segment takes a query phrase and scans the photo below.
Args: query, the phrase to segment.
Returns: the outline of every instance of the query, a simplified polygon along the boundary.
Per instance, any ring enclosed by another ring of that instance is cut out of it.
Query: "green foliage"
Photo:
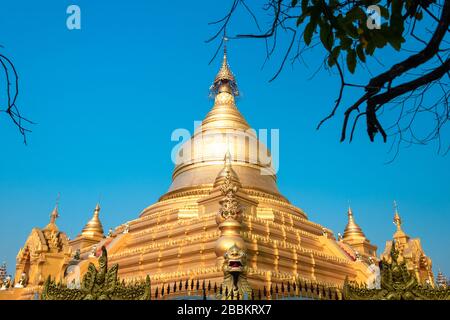
[[[330,67],[334,65],[338,59],[341,50],[341,46],[337,45],[339,46],[334,47],[330,54],[328,58],[328,64]]]
[[[356,51],[352,49],[350,49],[347,51],[347,55],[346,59],[348,70],[352,73],[354,73],[356,66]]]
[[[351,73],[355,72],[357,62],[365,63],[367,55],[371,56],[375,54],[376,50],[384,48],[388,45],[399,51],[405,41],[403,34],[405,30],[404,25],[407,19],[422,20],[422,13],[418,4],[418,0],[363,0],[359,2],[349,2],[345,0],[292,0],[291,5],[298,13],[296,24],[298,28],[303,28],[303,38],[306,45],[311,46],[316,31],[319,35],[321,44],[328,53],[328,58],[327,62],[330,67],[334,66],[338,60],[341,52],[346,51],[346,62],[347,68]],[[381,25],[376,25],[368,23],[369,18],[373,20],[374,16],[366,9],[373,5],[378,5]],[[434,0],[427,0],[434,3]]]
[[[356,52],[358,57],[360,61],[364,63],[365,61],[366,63],[366,59],[362,44],[360,42],[356,47]]]
[[[312,21],[310,21],[305,28],[304,35],[304,40],[307,45],[310,45],[312,38],[314,32],[317,25],[317,23],[315,23]]]
[[[321,20],[320,27],[320,38],[322,43],[325,48],[329,51],[331,50],[334,42],[334,35],[331,29],[331,25],[326,22],[322,21]]]

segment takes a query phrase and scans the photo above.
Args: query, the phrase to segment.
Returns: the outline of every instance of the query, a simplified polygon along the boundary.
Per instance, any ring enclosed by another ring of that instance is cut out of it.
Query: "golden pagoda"
[[[99,218],[100,206],[95,207],[93,216],[76,238],[69,242],[65,234],[58,231],[54,223],[57,213],[44,231],[33,229],[33,246],[49,242],[55,231],[59,240],[57,248],[47,245],[39,251],[46,253],[39,260],[50,269],[45,272],[30,268],[26,269],[35,284],[41,284],[45,276],[59,277],[67,269],[79,271],[82,276],[87,270],[90,263],[95,263],[101,247],[105,247],[111,264],[119,264],[119,277],[124,280],[143,279],[148,275],[154,288],[164,284],[192,280],[222,283],[226,288],[230,281],[229,272],[239,272],[242,285],[236,294],[249,294],[250,288],[255,290],[272,287],[287,281],[302,281],[333,286],[337,288],[342,287],[345,279],[362,283],[374,278],[374,271],[369,267],[376,259],[376,246],[372,245],[354,219],[352,209],[348,209],[348,222],[343,238],[337,240],[332,230],[310,220],[305,212],[282,195],[277,186],[277,178],[270,152],[257,136],[236,106],[235,98],[239,95],[236,79],[228,63],[227,54],[225,49],[222,64],[210,89],[214,99],[214,104],[200,125],[196,128],[192,137],[177,150],[171,185],[158,201],[144,209],[136,218],[117,227],[106,238]],[[17,271],[24,270],[26,264],[23,251],[30,246],[28,241],[19,254]],[[412,241],[397,234],[406,244]],[[411,242],[414,247],[421,242]],[[52,256],[58,254],[58,261]]]
[[[354,280],[363,281],[369,276],[366,262],[352,259],[338,244],[332,231],[309,220],[305,212],[290,203],[278,190],[275,174],[267,147],[259,141],[255,133],[236,106],[235,99],[239,93],[235,77],[230,69],[225,51],[221,67],[211,87],[211,91],[214,96],[214,105],[192,136],[179,150],[170,188],[157,202],[144,209],[138,218],[114,230],[114,239],[108,246],[109,260],[120,265],[119,275],[122,279],[150,276],[153,285],[188,279],[202,279],[220,282],[223,278],[222,265],[224,252],[236,243],[240,249],[245,249],[247,255],[248,281],[253,288],[268,287],[284,280],[307,279],[311,281],[341,285],[347,276]],[[233,196],[242,208],[242,220],[226,226],[216,221],[224,196],[220,189],[226,181],[227,174],[238,189]],[[237,233],[232,240],[226,241],[218,249],[217,242],[222,235],[232,231]],[[265,154],[270,161],[260,160],[259,154]]]
[[[402,220],[399,214],[396,202],[394,200],[394,207],[395,209],[393,222],[396,226],[396,230],[393,236],[393,239],[386,242],[385,250],[381,255],[382,259],[390,260],[389,252],[391,251],[391,248],[394,244],[399,253],[398,259],[400,262],[405,261],[407,269],[416,277],[419,283],[434,286],[434,278],[432,270],[432,261],[425,253],[423,249],[419,238],[411,238],[402,230]]]
[[[366,237],[361,228],[355,221],[354,217],[353,212],[350,206],[349,206],[347,214],[348,216],[348,222],[344,231],[343,237],[341,240],[343,244],[347,244],[347,246],[343,246],[344,250],[356,258],[360,256],[366,258],[373,257],[371,258],[376,258],[376,253],[377,247],[371,244],[369,240]]]
[[[96,244],[104,238],[104,234],[103,227],[99,218],[100,209],[101,209],[99,204],[97,204],[94,210],[93,216],[87,223],[83,229],[80,235],[73,239],[70,243],[74,251],[88,247]]]
[[[15,278],[17,282],[24,274],[27,276],[27,284],[31,286],[37,286],[42,285],[48,276],[50,276],[55,279],[63,280],[65,270],[71,258],[72,252],[67,235],[59,230],[56,224],[56,220],[59,216],[58,208],[56,205],[50,216],[50,222],[43,228],[33,228],[24,245],[19,251],[16,260],[16,269]]]

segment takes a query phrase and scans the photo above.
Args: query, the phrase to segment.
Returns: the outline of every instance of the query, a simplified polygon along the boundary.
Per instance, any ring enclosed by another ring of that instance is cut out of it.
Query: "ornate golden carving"
[[[228,219],[232,219],[242,223],[242,207],[236,199],[235,195],[238,190],[238,186],[231,181],[231,175],[229,170],[226,175],[224,184],[220,186],[221,191],[224,196],[224,198],[218,202],[221,204],[221,208],[219,210],[219,214],[221,222]]]
[[[222,84],[229,84],[230,90],[229,92],[233,94],[233,95],[238,97],[239,93],[235,77],[228,64],[227,60],[227,56],[226,45],[224,47],[224,52],[222,64],[220,69],[215,78],[210,90],[216,93],[221,91],[219,89]]]
[[[70,289],[60,283],[57,284],[49,277],[45,283],[42,295],[43,300],[150,300],[150,280],[148,275],[145,280],[147,281],[127,286],[124,282],[120,283],[117,276],[118,268],[118,264],[113,265],[108,271],[108,261],[106,248],[102,246],[102,254],[99,258],[99,267],[98,272],[93,263],[90,263],[87,273],[84,276],[81,285],[79,289]]]
[[[217,186],[220,186],[220,190],[224,197],[219,202],[221,206],[216,217],[216,222],[221,233],[219,238],[216,243],[215,248],[216,257],[221,258],[226,254],[227,250],[236,245],[243,250],[245,250],[246,246],[241,234],[243,215],[242,217],[243,209],[236,196],[240,183],[238,177],[231,167],[231,163],[228,152],[225,160],[224,169],[221,171],[216,179],[216,182],[222,182]],[[222,181],[222,175],[225,175],[224,179]]]
[[[346,279],[344,284],[343,293],[344,299],[349,300],[450,300],[450,289],[435,289],[430,286],[424,286],[419,284],[415,276],[408,271],[405,261],[398,262],[399,253],[394,242],[390,250],[391,263],[384,259],[381,262],[381,289],[369,289],[365,286],[360,286],[350,282]]]
[[[217,298],[222,300],[237,299],[244,299],[247,295],[247,299],[251,296],[252,290],[247,280],[247,256],[244,250],[235,245],[228,249],[224,256],[223,270],[224,274],[224,279],[221,292],[217,294]]]
[[[423,249],[419,238],[412,238],[407,234],[406,234],[402,228],[402,220],[398,211],[397,205],[394,201],[395,212],[393,221],[396,226],[396,230],[393,236],[393,241],[387,241],[384,252],[380,255],[382,260],[384,258],[389,261],[391,248],[395,243],[396,248],[399,252],[398,256],[398,261],[404,261],[409,272],[413,273],[418,282],[423,285],[432,284],[433,286],[434,280],[432,269],[432,263],[431,258],[427,257]]]
[[[70,260],[71,253],[71,249],[67,235],[59,230],[55,222],[59,215],[57,206],[55,207],[50,216],[50,222],[43,228],[33,228],[24,245],[19,251],[16,258],[16,266],[15,277],[16,281],[21,278],[23,273],[26,273],[28,285],[42,285],[48,275],[58,278],[60,277],[65,264]],[[50,259],[51,263],[47,263]]]

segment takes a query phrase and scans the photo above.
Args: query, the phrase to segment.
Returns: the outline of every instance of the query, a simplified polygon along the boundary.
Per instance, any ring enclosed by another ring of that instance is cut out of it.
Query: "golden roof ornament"
[[[221,67],[218,72],[210,89],[211,89],[212,93],[216,94],[222,91],[227,91],[235,96],[239,95],[237,84],[235,77],[229,66],[227,58],[227,44],[228,38],[224,37],[224,53]]]
[[[56,220],[59,216],[58,208],[59,204],[60,194],[59,192],[57,195],[55,206],[53,210],[50,215],[50,221],[44,229],[52,231],[58,231],[58,229],[56,225]]]
[[[351,207],[349,206],[347,214],[348,214],[348,222],[344,232],[343,239],[346,240],[356,237],[362,238],[361,237],[365,238],[365,236],[362,230],[358,224],[356,224]]]
[[[396,225],[397,229],[393,237],[396,238],[402,238],[400,237],[406,238],[408,237],[402,229],[401,227],[402,223],[402,221],[398,211],[398,206],[396,201],[394,199],[394,210],[395,210],[393,222]]]
[[[219,173],[219,177],[225,172],[225,176],[223,180],[215,180],[217,181],[221,181],[220,188],[223,198],[219,201],[220,207],[216,216],[216,222],[220,231],[220,236],[215,245],[215,249],[216,257],[223,258],[228,249],[234,245],[238,246],[240,249],[245,250],[246,248],[245,242],[241,234],[243,216],[244,208],[239,201],[236,195],[239,189],[240,185],[239,178],[238,177],[231,167],[231,158],[228,151],[224,161],[224,169]],[[235,184],[236,180],[239,184],[239,185]],[[231,175],[233,171],[234,176]]]
[[[232,163],[231,154],[229,150],[230,149],[228,149],[225,155],[224,160],[224,166],[219,173],[216,178],[214,183],[214,187],[216,187],[221,184],[225,182],[228,176],[229,176],[230,183],[231,181],[237,188],[241,188],[241,183],[237,174],[233,169],[232,167]]]
[[[85,226],[82,231],[81,235],[85,237],[94,238],[103,238],[103,227],[99,218],[100,206],[97,202],[96,208],[95,206],[93,217],[92,215],[92,217]]]
[[[239,186],[235,184],[233,180],[231,175],[231,171],[226,171],[226,175],[223,183],[220,187],[221,192],[224,196],[224,198],[218,202],[221,204],[221,208],[219,210],[219,216],[218,214],[219,221],[225,220],[230,218],[235,220],[240,223],[242,220],[242,213],[243,209],[238,200],[237,200],[235,195],[239,188]]]
[[[53,231],[58,231],[58,227],[56,225],[56,220],[59,216],[58,208],[58,204],[56,204],[55,207],[51,213],[50,217],[50,221],[45,228],[45,229]]]
[[[234,243],[225,253],[222,268],[224,275],[221,292],[217,293],[216,298],[222,300],[235,300],[248,298],[252,293],[252,289],[249,284],[247,278],[247,252]]]
[[[394,211],[395,209],[394,219],[393,221],[396,226],[397,226],[397,230],[401,230],[401,219],[398,212],[398,207],[396,202],[394,199]]]

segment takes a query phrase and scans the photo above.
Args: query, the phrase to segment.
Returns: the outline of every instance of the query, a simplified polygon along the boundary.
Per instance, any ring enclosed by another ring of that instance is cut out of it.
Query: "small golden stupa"
[[[381,254],[381,258],[384,259],[389,260],[391,248],[394,244],[399,252],[399,262],[405,261],[408,271],[415,275],[418,281],[423,284],[427,284],[431,286],[435,286],[434,277],[432,270],[432,260],[425,254],[421,244],[421,240],[418,238],[411,239],[402,229],[402,220],[399,214],[396,202],[394,202],[395,212],[393,222],[396,226],[396,230],[393,236],[393,240],[386,241],[385,251]]]
[[[83,249],[89,247],[96,244],[104,238],[104,234],[103,227],[99,218],[99,214],[101,209],[99,204],[97,204],[94,210],[94,213],[92,217],[85,226],[82,231],[80,235],[79,235],[73,240],[71,242],[72,249],[75,251],[79,249]]]
[[[65,233],[60,231],[56,224],[56,220],[59,216],[58,207],[56,205],[50,216],[50,222],[43,228],[33,228],[24,245],[19,251],[16,258],[16,266],[15,279],[19,279],[23,273],[27,275],[29,284],[40,285],[45,281],[48,276],[57,279],[63,279],[65,269],[72,256],[72,249],[69,243],[69,238]]]
[[[367,258],[372,257],[376,257],[376,253],[377,247],[371,244],[369,240],[367,239],[360,226],[355,222],[353,212],[349,205],[348,212],[348,222],[344,231],[342,242],[349,245],[354,251],[357,255],[361,255]]]

